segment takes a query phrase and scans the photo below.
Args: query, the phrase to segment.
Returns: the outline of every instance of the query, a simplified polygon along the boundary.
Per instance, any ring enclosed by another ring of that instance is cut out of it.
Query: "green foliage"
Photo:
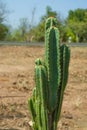
[[[9,40],[12,41],[19,41],[20,42],[27,41],[27,37],[26,39],[27,35],[27,32],[28,34],[29,28],[28,19],[26,18],[22,18],[21,20],[20,18],[20,23],[18,28],[13,30],[10,36]]]
[[[44,22],[40,22],[42,23],[38,23],[40,24],[36,27],[32,29],[31,30],[29,34],[33,33],[31,34],[35,36],[34,37],[33,41],[38,41],[39,42],[44,41],[44,38],[45,28],[44,24],[45,26]]]
[[[6,4],[5,4],[0,1],[0,24],[1,22],[0,28],[1,28],[0,33],[2,38],[0,38],[2,40],[4,40],[4,38],[8,38],[5,40],[17,41],[21,42],[19,41],[36,42],[40,42],[45,41],[44,35],[45,31],[45,21],[48,17],[52,17],[56,18],[58,22],[57,25],[58,28],[60,32],[60,40],[61,42],[65,42],[69,41],[69,38],[71,38],[71,42],[87,42],[87,9],[80,9],[80,8],[75,10],[71,10],[68,12],[68,16],[64,21],[63,19],[59,13],[59,12],[52,10],[53,9],[49,6],[46,7],[46,13],[42,16],[38,25],[34,26],[32,24],[33,24],[33,20],[34,14],[32,14],[32,15],[31,25],[29,22],[27,18],[23,18],[19,20],[20,23],[17,29],[13,30],[9,37],[5,37],[6,28],[8,28],[6,29],[11,30],[2,23],[5,21],[6,17],[7,13],[8,15],[8,10],[6,8]],[[3,29],[2,25],[7,27]]]
[[[35,81],[36,85],[34,89],[32,98],[28,100],[29,107],[32,115],[33,121],[33,129],[36,130],[57,130],[57,122],[59,121],[61,110],[64,92],[67,83],[68,77],[68,72],[70,56],[70,51],[68,46],[64,45],[60,45],[59,39],[60,39],[59,31],[57,27],[57,22],[56,18],[51,17],[46,20],[45,31],[45,54],[44,61],[42,61],[39,59],[36,60],[35,64]]]
[[[68,18],[69,22],[70,20],[74,22],[77,22],[75,21],[80,22],[85,22],[86,12],[87,14],[87,9],[77,9],[73,11],[71,9],[69,12]]]
[[[57,12],[52,10],[53,9],[49,6],[47,6],[46,9],[46,13],[45,15],[41,17],[41,21],[40,22],[37,26],[33,28],[32,32],[34,36],[34,39],[32,40],[37,41],[44,41],[45,23],[45,19],[46,19],[51,16],[52,18],[52,16],[56,18],[57,18],[58,22],[58,26],[60,33],[60,41],[64,42],[68,41],[69,37],[71,37],[71,42],[86,42],[87,40],[87,9],[77,9],[73,11],[71,9],[69,12],[67,19],[65,19],[65,22],[60,22],[63,21]],[[31,34],[31,31],[30,32]]]
[[[3,24],[0,24],[0,40],[5,40],[5,39],[7,35],[9,30],[8,31],[8,27]]]
[[[23,41],[23,38],[20,31],[21,30],[15,29],[11,35],[11,36],[10,40],[13,41]]]
[[[67,36],[71,36],[72,37],[72,41],[79,42],[86,42],[87,40],[87,9],[77,9],[73,11],[71,10],[70,9],[69,14],[67,20],[67,24],[66,25],[68,29],[67,32]]]
[[[3,2],[5,1],[0,0],[0,40],[7,40],[8,35],[9,33],[9,29],[8,25],[7,25],[3,22],[6,22],[8,13],[9,13],[9,10],[7,8],[6,3]]]

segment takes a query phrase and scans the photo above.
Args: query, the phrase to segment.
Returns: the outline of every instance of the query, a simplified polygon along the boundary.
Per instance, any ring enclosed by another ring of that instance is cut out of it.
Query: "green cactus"
[[[57,27],[57,25],[58,27],[56,18],[51,17],[47,19],[45,27],[45,57],[43,62],[39,59],[36,60],[35,65],[36,63],[35,70],[35,81],[36,85],[34,89],[32,98],[28,100],[29,107],[32,115],[33,121],[33,129],[36,130],[57,130],[57,124],[59,120],[60,116],[63,98],[65,88],[67,83],[68,77],[68,72],[70,57],[70,51],[68,46],[64,44],[65,45],[60,45],[59,38],[59,32]]]

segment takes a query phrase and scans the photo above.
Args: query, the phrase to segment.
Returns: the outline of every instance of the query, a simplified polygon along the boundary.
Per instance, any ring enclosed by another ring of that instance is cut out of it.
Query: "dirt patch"
[[[43,58],[44,54],[44,47],[36,47],[16,46],[1,46],[0,49],[0,130],[31,130],[31,129],[29,125],[29,121],[31,121],[31,117],[28,108],[27,102],[28,98],[32,95],[32,91],[35,85],[34,80],[34,73],[35,59],[39,57],[39,58]],[[70,69],[69,75],[69,79],[65,93],[64,98],[64,100],[62,108],[61,116],[59,124],[59,130],[87,130],[87,48],[73,47],[71,49],[71,57],[70,66],[69,71]]]

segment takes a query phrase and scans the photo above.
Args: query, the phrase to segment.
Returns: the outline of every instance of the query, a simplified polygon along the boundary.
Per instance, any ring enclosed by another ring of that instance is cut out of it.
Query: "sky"
[[[9,24],[14,28],[18,26],[19,26],[19,20],[22,18],[28,18],[29,22],[33,21],[32,20],[32,12],[35,11],[34,16],[33,24],[37,24],[40,20],[41,16],[43,16],[46,12],[46,7],[49,6],[53,9],[52,10],[57,12],[60,13],[63,18],[66,18],[68,14],[69,9],[70,10],[73,10],[79,8],[81,8],[86,9],[87,7],[87,0],[3,0],[5,1],[1,0],[5,3],[6,3],[8,10],[9,8],[10,13],[8,15],[8,24]]]

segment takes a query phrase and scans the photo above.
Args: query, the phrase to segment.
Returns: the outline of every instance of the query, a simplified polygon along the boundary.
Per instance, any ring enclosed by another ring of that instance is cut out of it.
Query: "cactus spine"
[[[58,27],[56,18],[51,17],[47,19],[45,27],[45,57],[43,62],[39,59],[36,60],[35,65],[36,63],[35,70],[35,80],[36,84],[35,89],[34,89],[32,98],[28,100],[29,105],[33,119],[33,129],[36,130],[56,130],[57,128],[57,123],[59,120],[60,115],[61,111],[62,104],[65,87],[67,83],[68,77],[68,72],[70,56],[70,51],[68,46],[64,45],[60,45],[59,40],[59,32],[57,27],[57,25]]]

